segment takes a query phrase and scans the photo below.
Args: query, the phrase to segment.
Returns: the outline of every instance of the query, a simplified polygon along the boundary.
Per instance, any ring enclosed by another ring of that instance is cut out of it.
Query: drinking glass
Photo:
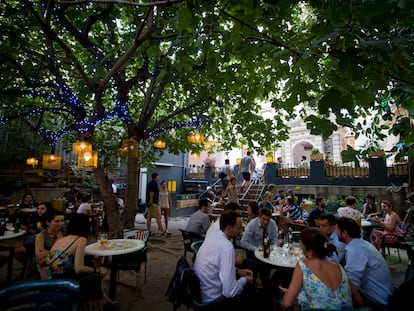
[[[98,243],[99,243],[101,248],[106,248],[108,243],[108,234],[103,232],[99,232],[98,235]]]

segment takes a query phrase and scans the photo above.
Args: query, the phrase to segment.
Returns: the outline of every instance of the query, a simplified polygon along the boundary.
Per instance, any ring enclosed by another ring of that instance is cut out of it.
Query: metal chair
[[[398,233],[399,234],[390,234],[390,233],[382,235],[382,254],[385,258],[386,254],[386,249],[388,250],[388,254],[390,254],[390,248],[395,248],[397,251],[398,256],[399,260],[398,262],[401,262],[401,259],[399,250],[400,248],[404,249],[404,246],[400,243],[405,241],[406,236],[409,231],[410,224],[408,224],[403,221],[402,221],[397,225]],[[395,237],[398,241],[398,243],[392,242],[388,242],[388,237]]]
[[[194,254],[195,255],[192,248],[191,247],[192,243],[196,242],[197,241],[204,241],[204,237],[192,232],[181,229],[179,229],[182,235],[184,246],[184,256],[186,256],[188,251]],[[194,262],[195,257],[194,255],[193,260]]]
[[[53,279],[51,280],[41,280],[29,281],[13,285],[0,291],[0,302],[1,310],[7,311],[8,310],[22,310],[69,311],[77,311],[79,304],[79,297],[80,287],[77,281],[66,279]]]

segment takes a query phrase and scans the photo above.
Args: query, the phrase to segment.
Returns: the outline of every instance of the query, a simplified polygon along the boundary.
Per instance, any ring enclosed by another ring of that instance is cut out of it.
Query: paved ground
[[[172,310],[172,304],[166,301],[165,293],[174,272],[178,258],[184,254],[182,238],[179,229],[184,229],[189,217],[175,217],[170,220],[169,231],[173,234],[169,237],[163,237],[155,236],[150,238],[149,243],[149,247],[147,269],[147,282],[144,284],[144,265],[141,273],[139,291],[135,290],[136,277],[134,272],[126,271],[121,271],[117,288],[117,299],[120,303],[112,310],[125,310],[132,311],[137,310],[168,311]],[[395,252],[387,258],[394,280],[394,284],[398,286],[402,282],[407,262],[405,251],[400,251],[403,258],[401,263],[394,263],[399,260]],[[14,270],[14,283],[20,282],[19,274],[22,270],[22,265],[16,262]],[[5,287],[6,268],[4,266],[0,268],[0,289]],[[136,228],[146,229],[145,220],[140,213],[136,219]],[[108,288],[108,276],[104,280],[104,287]],[[156,233],[156,225],[153,220],[152,231]],[[187,310],[184,306],[178,310]],[[189,262],[191,262],[191,255],[188,255]]]

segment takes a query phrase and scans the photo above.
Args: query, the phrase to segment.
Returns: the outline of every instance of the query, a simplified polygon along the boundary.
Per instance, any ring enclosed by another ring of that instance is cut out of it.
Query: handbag
[[[48,280],[53,278],[53,272],[51,268],[51,264],[54,262],[64,254],[66,253],[66,252],[74,243],[79,237],[78,237],[74,240],[73,240],[71,244],[67,247],[66,247],[64,251],[57,256],[52,259],[49,264],[41,264],[37,263],[36,266],[39,273],[41,281],[42,280]]]

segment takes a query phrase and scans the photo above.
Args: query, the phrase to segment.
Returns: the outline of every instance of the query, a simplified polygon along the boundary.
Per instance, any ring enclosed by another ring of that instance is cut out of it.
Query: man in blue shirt
[[[269,196],[265,195],[262,197],[262,201],[258,204],[260,209],[262,209],[264,207],[270,210],[271,211],[273,210],[273,206],[271,202],[269,202],[268,197]]]
[[[316,205],[310,212],[308,216],[307,222],[309,226],[315,227],[319,227],[319,220],[325,213],[326,202],[325,202],[324,198],[320,197],[319,197],[317,198],[316,199]]]
[[[333,261],[345,266],[345,251],[346,243],[339,241],[336,231],[336,217],[331,214],[326,214],[321,217],[319,221],[319,227],[322,232],[328,237],[329,243],[334,244],[338,252],[334,252],[331,256],[326,258],[330,261]]]
[[[250,221],[247,225],[241,239],[240,244],[242,247],[246,249],[246,258],[243,265],[253,271],[255,280],[259,271],[260,273],[260,278],[265,291],[271,291],[270,274],[270,268],[255,257],[254,252],[257,248],[263,244],[263,233],[266,229],[270,243],[276,243],[278,236],[278,228],[275,222],[271,217],[271,210],[266,208],[261,208],[259,214],[259,216]]]
[[[388,300],[393,291],[393,287],[392,276],[385,260],[379,251],[369,242],[361,239],[361,231],[360,227],[355,220],[347,217],[341,217],[337,219],[337,225],[336,230],[339,240],[346,244],[346,261],[345,270],[352,283],[357,287],[364,299],[364,303],[368,305],[376,304],[381,305],[387,310]]]

